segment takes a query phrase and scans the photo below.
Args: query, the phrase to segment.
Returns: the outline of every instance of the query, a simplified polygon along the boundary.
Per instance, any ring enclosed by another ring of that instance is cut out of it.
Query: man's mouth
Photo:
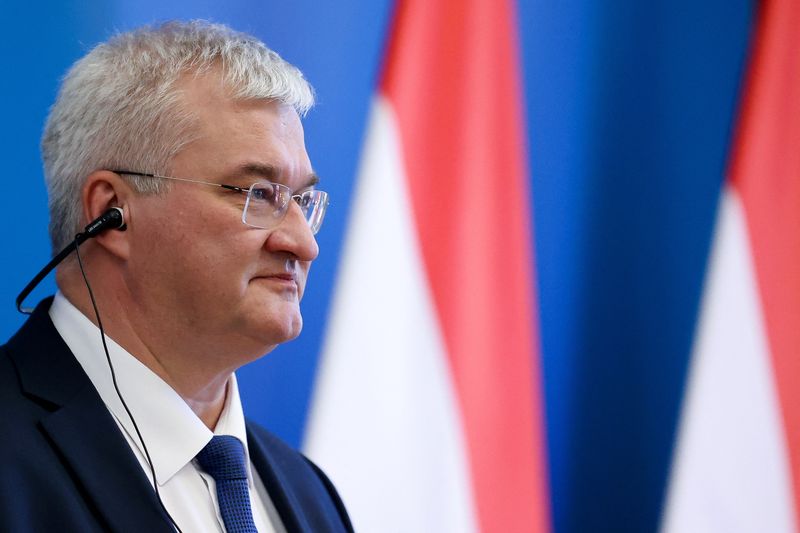
[[[296,284],[296,277],[294,273],[275,273],[273,274],[268,274],[261,277],[265,277],[269,279],[273,279],[286,281],[295,282]]]
[[[270,285],[275,288],[279,287],[283,290],[291,290],[299,293],[299,286],[297,274],[293,272],[276,272],[272,273],[267,273],[261,274],[252,279],[257,280],[261,280],[269,282]]]

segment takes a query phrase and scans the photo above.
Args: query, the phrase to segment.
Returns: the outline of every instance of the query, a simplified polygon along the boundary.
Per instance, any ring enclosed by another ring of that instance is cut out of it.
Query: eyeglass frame
[[[287,185],[266,180],[260,180],[255,182],[247,188],[226,184],[186,178],[167,176],[151,173],[137,172],[125,170],[111,170],[111,172],[122,175],[127,175],[170,180],[208,185],[241,193],[247,196],[247,200],[242,210],[242,223],[248,226],[260,229],[272,229],[265,227],[256,225],[249,223],[245,220],[248,206],[249,208],[251,193],[255,185],[262,184],[267,184],[292,191]],[[314,192],[324,194],[324,200],[325,204],[323,208],[326,211],[329,204],[328,193],[317,189],[313,189]],[[312,231],[312,234],[316,235],[321,227],[325,212],[323,210],[323,218],[315,231],[310,222],[306,217],[306,221]],[[302,199],[303,194],[291,194],[288,199],[296,202]]]

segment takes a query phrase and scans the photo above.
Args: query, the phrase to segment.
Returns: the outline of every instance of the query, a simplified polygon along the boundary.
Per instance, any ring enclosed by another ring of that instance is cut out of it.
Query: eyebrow
[[[247,163],[236,168],[231,174],[233,176],[254,175],[269,181],[275,182],[279,182],[279,178],[281,174],[280,170],[276,167],[272,165],[259,163]],[[307,176],[305,182],[296,190],[300,190],[316,186],[320,180],[318,175],[313,171]]]

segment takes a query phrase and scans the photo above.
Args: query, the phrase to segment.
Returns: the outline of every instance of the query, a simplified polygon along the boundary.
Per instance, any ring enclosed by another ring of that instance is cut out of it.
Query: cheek
[[[149,237],[140,240],[135,250],[136,268],[142,279],[148,279],[154,284],[172,287],[186,297],[201,300],[204,294],[211,299],[232,296],[242,293],[247,280],[247,270],[254,262],[251,257],[257,257],[258,246],[253,251],[239,234],[219,232],[219,226],[208,223],[191,228],[180,226],[153,228]]]
[[[227,287],[240,292],[246,288],[250,280],[256,275],[260,261],[260,245],[252,239],[246,239],[238,235],[220,235],[218,239],[207,241],[193,248],[189,253],[193,261],[201,265],[206,274],[198,273],[208,279],[209,283],[216,281],[218,285]]]

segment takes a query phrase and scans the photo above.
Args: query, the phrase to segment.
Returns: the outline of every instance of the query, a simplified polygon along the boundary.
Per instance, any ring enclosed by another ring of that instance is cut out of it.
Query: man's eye
[[[312,191],[304,191],[294,195],[293,198],[296,202],[301,208],[306,208],[310,205],[312,198]]]
[[[280,193],[279,188],[272,185],[261,185],[253,188],[251,192],[251,199],[255,201],[263,202],[271,204],[275,204],[279,201]]]

